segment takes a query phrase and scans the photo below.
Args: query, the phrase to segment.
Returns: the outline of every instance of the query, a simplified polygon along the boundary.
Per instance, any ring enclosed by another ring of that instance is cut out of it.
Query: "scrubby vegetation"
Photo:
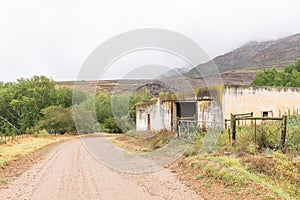
[[[193,176],[193,186],[195,190],[200,192],[208,189],[217,187],[221,197],[217,198],[212,194],[208,194],[208,198],[222,199],[227,198],[228,192],[232,195],[241,198],[247,196],[252,199],[299,199],[300,195],[300,150],[299,146],[300,140],[300,116],[288,116],[286,147],[288,153],[282,154],[280,146],[280,123],[275,122],[271,123],[263,123],[257,127],[257,134],[255,139],[253,126],[237,126],[237,138],[234,147],[231,142],[227,130],[223,131],[218,134],[214,132],[218,139],[212,151],[205,151],[205,140],[211,133],[196,132],[194,137],[193,145],[186,151],[185,156],[181,162],[180,166],[184,165],[185,167],[181,177],[185,182],[188,177]]]
[[[260,86],[277,86],[296,87],[300,87],[300,60],[297,61],[297,62],[291,65],[285,67],[282,71],[278,70],[274,67],[271,69],[265,69],[261,72],[257,73],[255,78],[254,79],[251,84],[253,85]]]
[[[72,104],[72,90],[67,88],[59,89],[55,89],[55,82],[44,76],[35,76],[29,79],[18,79],[17,82],[11,83],[0,83],[0,114],[1,118],[0,123],[0,134],[3,136],[13,136],[26,133],[32,133],[30,130],[36,129],[39,124],[43,126],[43,128],[48,129],[48,126],[54,126],[46,123],[45,117],[49,117],[50,113],[55,110],[49,110],[49,107],[54,106],[65,108],[69,108]],[[58,112],[55,112],[51,115],[58,114]],[[61,113],[62,115],[65,111],[64,109]]]
[[[150,100],[151,96],[150,97],[150,92],[146,90],[141,94],[134,93],[130,94],[113,94],[102,92],[97,92],[94,99],[89,97],[78,106],[80,109],[84,109],[90,112],[95,114],[96,121],[98,125],[98,130],[103,132],[116,133],[121,133],[126,132],[130,130],[135,130],[135,117],[136,105],[137,103]],[[75,121],[81,119],[77,119],[75,115]],[[82,112],[74,112],[79,114]],[[84,121],[84,117],[82,120]]]
[[[17,141],[11,141],[4,145],[0,145],[0,169],[1,169],[6,165],[11,162],[18,159],[18,158],[23,157],[33,152],[50,144],[56,143],[63,140],[67,139],[68,138],[63,136],[61,137],[45,137],[45,132],[43,131],[38,132],[40,133],[36,133],[36,137],[31,137],[23,138]]]
[[[49,133],[62,134],[67,132],[74,133],[78,130],[81,133],[89,133],[98,131],[111,132],[125,132],[131,129],[135,126],[135,107],[136,103],[149,100],[151,98],[148,90],[141,94],[117,94],[113,95],[109,93],[100,92],[96,92],[95,97],[84,91],[80,90],[74,90],[67,88],[55,88],[54,81],[44,76],[35,76],[29,79],[18,79],[17,82],[5,83],[0,83],[0,136],[13,138],[18,135],[27,134],[33,134],[44,129]],[[73,112],[75,110],[79,112]]]
[[[173,132],[170,132],[166,130],[163,130],[156,133],[157,132],[150,132],[152,131],[144,132],[136,132],[129,134],[120,135],[113,140],[111,141],[115,144],[129,151],[138,152],[151,152],[158,149],[162,148],[170,142],[177,135]]]

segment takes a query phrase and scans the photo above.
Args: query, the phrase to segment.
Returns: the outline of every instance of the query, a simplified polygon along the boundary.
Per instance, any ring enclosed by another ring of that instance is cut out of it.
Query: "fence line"
[[[230,141],[230,133],[231,135],[232,141],[232,145],[234,145],[236,140],[236,123],[240,120],[248,121],[251,120],[251,124],[252,124],[254,120],[254,131],[255,143],[256,141],[256,136],[257,124],[257,120],[264,121],[268,120],[275,121],[280,121],[282,122],[281,127],[281,137],[280,142],[282,151],[285,153],[286,148],[285,148],[287,125],[287,116],[285,115],[282,117],[253,117],[253,113],[250,114],[248,113],[245,114],[231,114],[231,118],[230,120],[226,119],[225,122],[226,124],[229,120],[230,122],[230,128],[228,128],[229,139]]]
[[[222,127],[226,124],[222,122],[210,121],[200,121],[196,120],[180,119],[179,121],[178,119],[177,137],[180,138],[186,138],[190,139],[193,135],[192,134],[199,131],[200,130],[207,131],[207,129],[217,129],[217,127]],[[212,124],[209,126],[207,126],[207,124]],[[212,128],[206,128],[208,127],[214,127]]]
[[[4,134],[0,134],[0,140],[2,141],[9,142],[7,141],[12,141],[22,138],[28,137],[28,134],[21,134],[17,135],[19,134],[14,135],[10,135],[10,136]]]

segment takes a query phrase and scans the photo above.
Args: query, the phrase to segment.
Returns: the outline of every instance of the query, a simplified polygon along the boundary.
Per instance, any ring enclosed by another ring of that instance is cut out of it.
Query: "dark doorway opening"
[[[176,105],[177,117],[180,118],[195,117],[196,115],[196,102],[177,102]]]

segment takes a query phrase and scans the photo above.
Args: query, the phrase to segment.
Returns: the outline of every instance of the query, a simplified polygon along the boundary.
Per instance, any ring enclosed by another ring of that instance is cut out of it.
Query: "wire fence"
[[[287,122],[287,146],[288,146],[290,150],[300,152],[300,115],[292,115],[294,116],[289,116]]]
[[[17,140],[21,138],[24,138],[28,137],[28,134],[11,134],[13,135],[0,134],[0,143],[1,141],[3,142],[7,142]]]
[[[212,121],[203,121],[193,120],[182,119],[178,120],[177,134],[178,138],[186,138],[184,139],[192,140],[195,135],[196,134],[200,132],[205,132],[214,130],[219,129],[223,129],[219,127],[224,127],[225,125],[225,123],[218,122]]]

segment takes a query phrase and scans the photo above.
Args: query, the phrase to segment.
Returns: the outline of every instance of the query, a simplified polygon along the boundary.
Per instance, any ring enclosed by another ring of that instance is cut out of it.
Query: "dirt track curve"
[[[6,188],[0,191],[0,199],[33,200],[45,200],[49,199],[54,200],[68,200],[85,199],[90,200],[107,199],[111,200],[126,199],[176,199],[180,200],[187,199],[202,199],[197,194],[189,189],[179,182],[173,174],[167,169],[163,169],[157,172],[136,174],[121,172],[108,168],[92,157],[84,147],[79,139],[75,139],[61,144],[55,148],[48,154],[46,158],[31,168],[14,181]]]

